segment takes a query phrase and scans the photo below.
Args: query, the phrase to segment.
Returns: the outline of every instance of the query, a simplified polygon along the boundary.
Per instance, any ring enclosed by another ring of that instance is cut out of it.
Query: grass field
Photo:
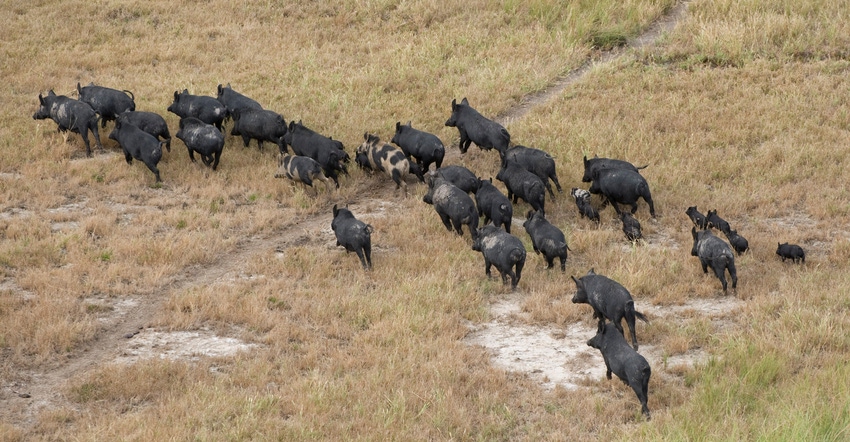
[[[622,51],[508,125],[513,142],[552,152],[564,190],[582,186],[582,155],[620,158],[642,165],[656,202],[657,219],[651,219],[643,201],[637,214],[648,240],[633,246],[625,240],[609,207],[599,228],[579,217],[567,191],[547,202],[547,218],[565,231],[571,250],[566,273],[545,269],[518,221],[513,227],[530,253],[517,293],[484,276],[482,257],[470,249],[470,238],[447,233],[431,207],[420,201],[426,187],[409,180],[410,195],[396,191],[387,176],[367,176],[353,167],[337,191],[315,194],[274,178],[278,152],[229,137],[217,172],[191,163],[176,137],[160,164],[162,184],[138,161],[128,166],[107,128],[100,131],[105,149],[86,159],[78,134],[63,138],[50,120],[32,120],[39,94],[51,90],[74,97],[78,81],[134,91],[138,110],[158,111],[176,133],[178,118],[165,111],[176,89],[212,96],[221,82],[354,149],[367,131],[390,140],[397,120],[437,134],[447,145],[447,164],[463,164],[485,178],[497,174],[498,155],[475,148],[460,156],[457,129],[445,127],[452,99],[466,97],[484,116],[508,116],[531,94],[542,91],[591,59],[636,37],[676,5],[675,0],[504,1],[182,2],[3,1],[0,136],[0,440],[847,440],[850,436],[850,313],[850,195],[848,191],[850,9],[840,0],[692,0],[677,27],[650,46]],[[596,330],[588,306],[571,304],[573,281],[592,267],[626,286],[653,321],[637,326],[641,348],[655,348],[649,403],[654,418],[645,422],[631,389],[601,376],[581,382],[580,388],[544,388],[536,377],[496,365],[486,349],[464,343],[471,327],[495,317],[489,306],[503,299],[519,299],[514,325],[564,329],[585,326],[587,340]],[[718,316],[687,309],[692,304],[728,303],[715,277],[704,275],[691,251],[691,225],[683,211],[692,205],[717,211],[750,241],[751,252],[737,258],[740,307]],[[198,333],[251,345],[236,355],[123,359],[150,333]],[[355,257],[336,247],[330,225],[332,205],[344,204],[373,227],[374,270],[365,273]],[[784,264],[774,253],[777,242],[800,243],[808,253],[804,265]],[[667,364],[667,360],[696,353],[703,355],[696,364]],[[528,205],[519,203],[514,216],[522,219]]]

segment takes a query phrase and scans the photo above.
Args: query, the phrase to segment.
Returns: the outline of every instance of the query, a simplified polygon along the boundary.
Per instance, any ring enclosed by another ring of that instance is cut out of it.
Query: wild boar
[[[636,351],[639,346],[636,337],[635,324],[636,318],[648,323],[647,318],[641,313],[635,310],[633,298],[628,290],[617,282],[602,275],[597,275],[592,268],[588,274],[578,279],[573,276],[571,277],[575,283],[577,290],[572,299],[572,303],[587,303],[593,308],[593,317],[598,320],[598,327],[603,327],[606,318],[610,320],[619,332],[624,335],[624,331],[621,322],[624,318],[630,330],[633,345]]]
[[[517,203],[519,197],[525,201],[536,211],[545,214],[545,186],[541,179],[512,160],[506,159],[502,161],[502,166],[496,177],[496,178],[504,183],[507,189],[508,197],[513,203]]]
[[[234,124],[230,135],[237,135],[241,136],[245,147],[248,147],[250,140],[253,139],[257,140],[258,148],[262,150],[264,141],[275,143],[279,147],[279,151],[281,155],[288,152],[284,139],[287,129],[287,125],[282,115],[269,110],[261,109],[246,108],[244,109],[233,109],[232,114]]]
[[[612,372],[627,385],[632,388],[641,404],[641,410],[647,420],[651,419],[648,407],[648,386],[651,375],[651,369],[646,359],[629,346],[622,334],[617,332],[611,323],[598,328],[596,335],[588,341],[586,345],[600,350],[606,366],[606,376],[610,381]]]
[[[476,208],[472,199],[468,194],[441,176],[434,176],[428,183],[429,189],[422,199],[425,203],[432,204],[448,231],[452,231],[452,225],[459,235],[463,235],[462,225],[467,225],[474,241],[477,234],[477,229],[479,220]]]
[[[160,141],[155,137],[130,124],[126,124],[120,119],[118,119],[112,132],[110,133],[109,138],[117,141],[124,151],[127,164],[132,164],[133,159],[142,161],[155,176],[158,183],[162,181],[161,179],[160,172],[157,167],[162,155],[162,148],[165,142]]]
[[[491,265],[496,267],[502,278],[503,284],[507,284],[507,277],[510,276],[512,289],[516,289],[518,283],[521,278],[521,274],[526,258],[526,251],[521,241],[516,237],[493,225],[487,225],[478,230],[471,249],[482,252],[485,262],[485,273],[487,277],[491,277]]]
[[[585,217],[592,221],[596,222],[598,226],[600,222],[600,217],[598,211],[591,205],[591,194],[587,190],[576,188],[571,188],[571,194],[574,198],[577,208],[581,218]]]
[[[152,135],[165,141],[166,150],[170,152],[171,136],[165,119],[160,115],[154,112],[138,111],[129,111],[118,115],[126,124],[131,124]]]
[[[406,125],[401,125],[399,121],[396,124],[396,131],[390,142],[399,146],[407,157],[415,159],[420,167],[416,174],[420,180],[424,182],[424,173],[428,172],[431,164],[435,164],[436,169],[440,168],[445,155],[445,148],[443,143],[436,135],[423,131],[412,128],[410,120]]]
[[[377,136],[368,133],[364,133],[364,143],[359,146],[357,150],[357,154],[365,153],[371,169],[385,172],[397,185],[396,189],[403,188],[405,193],[407,193],[407,184],[405,179],[409,172],[410,168],[409,162],[403,152],[387,143],[382,142]]]
[[[603,196],[605,201],[613,205],[618,215],[621,211],[618,204],[632,205],[632,215],[637,211],[637,200],[642,197],[649,205],[651,217],[656,218],[654,206],[649,187],[645,179],[636,171],[625,169],[599,169],[594,172],[592,184],[589,190],[590,194],[599,194]]]
[[[554,158],[544,151],[539,149],[517,145],[506,150],[504,157],[516,162],[527,170],[538,176],[544,184],[551,197],[555,197],[549,181],[554,182],[558,192],[563,192],[557,177]]]
[[[344,247],[347,252],[355,252],[360,260],[364,269],[370,270],[372,266],[371,255],[371,234],[373,230],[372,226],[356,219],[351,211],[346,208],[339,208],[336,204],[333,207],[333,218],[331,226],[337,240],[336,245]]]
[[[707,269],[710,264],[716,276],[721,282],[724,293],[727,293],[727,282],[725,276],[725,271],[728,271],[732,280],[732,289],[736,288],[738,280],[735,265],[735,259],[730,246],[720,238],[715,236],[710,230],[702,230],[698,232],[693,226],[692,228],[693,244],[691,255],[699,258],[704,273],[708,273]]]
[[[259,102],[244,95],[232,89],[232,88],[229,82],[226,87],[221,84],[217,85],[217,95],[216,99],[223,105],[225,106],[226,112],[226,118],[232,118],[234,111],[248,109],[263,109]]]
[[[620,212],[620,219],[622,223],[622,229],[625,235],[628,240],[633,242],[637,240],[642,238],[641,226],[640,222],[629,213],[627,212]]]
[[[78,81],[77,88],[79,96],[79,100],[88,103],[101,117],[101,127],[105,128],[107,121],[115,121],[119,115],[125,112],[135,111],[135,107],[134,96],[132,92],[125,90],[119,90],[100,86],[96,86],[91,82],[89,86],[82,87]]]
[[[87,133],[91,131],[97,147],[102,150],[97,124],[98,116],[92,107],[87,103],[64,96],[57,95],[51,89],[46,96],[39,95],[39,107],[32,117],[37,120],[51,118],[57,125],[60,132],[69,131],[80,134],[86,148],[87,157],[92,155]]]
[[[739,256],[748,250],[749,247],[747,239],[742,236],[738,234],[736,230],[731,230],[725,234],[730,244],[735,251]]]
[[[690,206],[684,213],[689,217],[696,228],[704,230],[708,228],[708,222],[705,216],[697,210],[697,206]]]
[[[479,184],[475,194],[475,200],[479,215],[484,217],[484,225],[492,220],[493,224],[499,228],[503,225],[507,233],[510,233],[513,213],[512,205],[509,199],[497,188],[492,183],[492,179],[489,180],[479,179]]]
[[[478,177],[466,167],[458,165],[450,165],[442,167],[431,173],[434,176],[439,176],[450,182],[462,190],[467,193],[474,193],[478,187],[479,183]]]
[[[188,90],[184,89],[183,92],[174,91],[174,99],[171,105],[168,106],[167,111],[174,113],[181,118],[194,117],[208,124],[214,124],[221,132],[223,129],[223,122],[227,114],[226,108],[216,99],[212,97],[188,94]]]
[[[336,188],[339,188],[338,172],[348,175],[347,169],[344,163],[348,160],[348,155],[345,151],[342,143],[320,134],[305,126],[300,121],[296,122],[290,121],[287,133],[284,136],[284,141],[292,148],[293,152],[297,155],[310,157],[320,164],[325,175],[334,181]]]
[[[719,230],[725,234],[731,230],[729,223],[717,215],[717,209],[708,211],[706,218],[707,226],[711,228],[715,228]]]
[[[467,99],[463,98],[459,105],[454,98],[451,104],[452,114],[445,124],[449,127],[455,127],[459,130],[460,140],[459,148],[462,154],[466,153],[471,143],[475,143],[481,150],[489,150],[494,148],[503,155],[510,145],[510,134],[502,125],[483,116],[470,106]]]
[[[606,169],[624,169],[633,171],[639,173],[639,171],[647,167],[647,165],[639,167],[634,166],[632,163],[622,160],[596,157],[589,159],[585,156],[583,157],[584,167],[584,174],[581,182],[591,182],[595,173],[599,170]]]
[[[543,254],[547,264],[546,269],[552,269],[555,257],[559,258],[560,262],[561,271],[565,273],[565,265],[567,260],[569,248],[566,241],[564,233],[557,227],[553,225],[539,213],[534,211],[529,211],[523,226],[530,237],[532,242],[534,252],[538,254]]]
[[[781,258],[784,263],[786,259],[791,259],[795,263],[800,262],[805,263],[805,253],[801,246],[795,244],[791,244],[787,243],[780,244],[778,243],[776,254],[781,257]]]
[[[274,174],[275,178],[286,178],[295,182],[300,182],[308,187],[312,187],[315,180],[324,182],[326,189],[330,191],[331,182],[324,174],[321,167],[316,161],[311,158],[303,156],[285,155],[280,158],[278,171]]]
[[[180,128],[175,136],[183,142],[187,148],[190,159],[194,164],[195,160],[194,153],[197,152],[200,156],[204,165],[216,170],[219,163],[225,142],[224,135],[214,125],[208,124],[194,117],[188,117],[180,119]]]

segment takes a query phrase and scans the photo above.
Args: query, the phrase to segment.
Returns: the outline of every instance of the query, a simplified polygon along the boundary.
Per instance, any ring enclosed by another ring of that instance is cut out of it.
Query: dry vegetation
[[[623,283],[642,305],[655,311],[722,296],[715,278],[703,275],[691,251],[686,207],[715,208],[750,241],[752,251],[738,259],[740,310],[719,325],[694,312],[638,326],[639,339],[672,356],[699,349],[711,357],[696,367],[654,365],[649,401],[654,420],[643,422],[633,393],[618,382],[594,380],[580,390],[544,389],[529,377],[493,366],[485,350],[463,344],[467,324],[487,321],[489,303],[509,293],[497,279],[485,280],[481,256],[469,248],[469,238],[448,234],[412,180],[408,198],[394,192],[388,178],[352,172],[338,191],[315,196],[273,178],[277,154],[229,136],[218,172],[190,163],[179,139],[159,164],[164,182],[160,187],[142,164],[126,165],[119,147],[100,132],[107,150],[85,159],[78,135],[57,136],[53,122],[32,120],[39,92],[71,94],[78,81],[134,91],[138,109],[162,113],[175,133],[178,119],[165,111],[175,89],[214,96],[216,84],[227,83],[273,110],[355,147],[366,130],[389,140],[396,121],[406,121],[456,144],[457,131],[443,126],[451,99],[465,97],[485,115],[499,115],[610,46],[636,35],[673,6],[674,0],[447,2],[425,1],[264,2],[111,1],[3,2],[0,150],[0,440],[306,440],[587,440],[847,440],[850,423],[850,315],[850,206],[848,161],[850,12],[841,0],[692,0],[684,21],[658,42],[596,69],[508,127],[515,142],[553,152],[564,188],[580,186],[582,154],[624,158],[643,165],[660,215],[656,221],[639,209],[648,243],[629,248],[608,208],[601,229],[579,218],[566,192],[547,204],[549,217],[566,232],[572,250],[566,275],[542,269],[542,259],[531,252],[519,289],[529,323],[593,326],[587,307],[570,304],[573,276],[592,268]],[[258,345],[234,357],[112,363],[132,341],[121,337],[138,327],[167,331],[207,330]],[[365,274],[356,258],[335,247],[329,216],[333,203],[349,204],[354,213],[374,226],[374,271]],[[472,149],[464,158],[451,146],[448,164],[462,163],[485,177],[496,174],[496,153]],[[774,254],[777,241],[799,242],[807,251],[806,265],[782,264]],[[515,233],[532,247],[519,224]]]

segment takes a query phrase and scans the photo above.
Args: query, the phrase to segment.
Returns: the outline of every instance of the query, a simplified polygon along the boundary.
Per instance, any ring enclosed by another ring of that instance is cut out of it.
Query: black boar
[[[656,218],[654,206],[649,187],[645,179],[637,172],[626,169],[599,169],[595,171],[593,181],[588,192],[595,194],[601,194],[607,203],[611,203],[619,216],[620,211],[619,204],[632,205],[632,215],[637,211],[637,200],[642,197],[649,205],[651,217]]]
[[[355,252],[360,260],[364,269],[368,270],[372,268],[371,253],[371,234],[373,230],[371,225],[366,224],[356,219],[350,210],[346,208],[339,208],[334,204],[333,211],[333,219],[331,225],[337,240],[336,246],[343,246],[347,252]]]
[[[591,194],[587,190],[576,188],[571,188],[571,195],[573,196],[579,213],[581,218],[587,217],[588,219],[597,223],[597,226],[600,222],[600,217],[598,211],[591,205]]]
[[[368,154],[364,151],[365,152],[355,152],[355,164],[362,170],[370,174],[374,171],[368,158]]]
[[[69,131],[80,134],[86,148],[86,152],[88,156],[92,155],[87,133],[91,131],[97,147],[102,150],[97,124],[98,116],[92,107],[87,103],[64,96],[58,96],[51,89],[46,96],[39,95],[39,107],[32,117],[37,120],[51,118],[57,125],[60,132]]]
[[[234,111],[248,109],[263,109],[263,107],[256,101],[232,89],[231,85],[228,82],[227,86],[222,86],[220,83],[217,87],[217,95],[216,99],[225,107],[227,114],[226,118],[232,118]]]
[[[730,246],[720,238],[716,236],[709,230],[704,230],[698,231],[692,227],[692,235],[694,241],[691,256],[698,256],[704,273],[708,273],[708,266],[710,265],[718,279],[721,281],[724,293],[727,293],[727,282],[725,276],[725,271],[728,270],[732,280],[732,289],[736,288],[737,284],[737,276],[733,253]]]
[[[136,111],[129,111],[118,116],[126,123],[131,124],[152,135],[165,141],[166,150],[170,152],[171,136],[165,119],[160,115],[154,112]]]
[[[234,121],[234,125],[231,131],[231,135],[237,135],[241,136],[245,147],[248,147],[250,140],[253,139],[257,140],[259,149],[263,149],[263,141],[274,142],[279,148],[280,154],[284,154],[288,152],[284,138],[287,131],[287,125],[283,117],[279,114],[270,110],[246,108],[244,109],[236,109],[232,111],[232,116]]]
[[[651,417],[648,407],[648,386],[651,374],[651,368],[645,358],[630,347],[622,335],[615,330],[610,323],[597,329],[597,334],[587,342],[587,345],[600,350],[606,366],[606,376],[610,381],[612,372],[627,385],[632,388],[641,404],[641,410],[648,421]]]
[[[436,135],[412,128],[410,121],[405,125],[396,122],[396,131],[391,142],[399,146],[404,153],[409,158],[414,158],[420,167],[416,174],[422,182],[424,179],[424,173],[428,172],[431,164],[435,164],[435,170],[440,168],[445,155],[445,148],[443,143]]]
[[[206,166],[216,170],[219,163],[225,142],[224,135],[214,125],[208,124],[194,117],[188,117],[180,119],[180,128],[175,136],[179,139],[183,141],[187,148],[190,159],[194,164],[195,161],[194,152],[197,152]]]
[[[638,220],[633,217],[630,213],[626,212],[620,212],[620,219],[622,223],[622,229],[626,237],[630,241],[635,241],[642,238],[641,225]]]
[[[223,122],[227,114],[226,108],[217,99],[208,96],[190,95],[186,89],[182,92],[174,91],[174,99],[172,104],[166,109],[182,118],[191,117],[195,117],[206,123],[215,125],[219,130],[223,130]]]
[[[594,157],[588,160],[586,156],[583,158],[584,164],[584,174],[581,182],[591,182],[595,173],[599,170],[606,169],[624,169],[636,172],[647,167],[647,165],[639,167],[634,166],[632,163],[626,161],[614,159]]]
[[[739,256],[748,250],[748,241],[744,237],[739,235],[736,230],[731,230],[728,232],[724,232],[730,244],[735,251]]]
[[[438,169],[431,174],[434,176],[439,176],[456,186],[467,193],[474,193],[478,187],[479,183],[478,177],[471,171],[464,166],[454,165],[449,165]]]
[[[312,187],[315,180],[324,182],[327,190],[330,191],[330,181],[324,174],[321,167],[316,161],[311,158],[303,156],[285,155],[280,158],[278,171],[274,174],[275,178],[287,178],[295,182],[300,182],[306,186]]]
[[[79,100],[88,103],[101,117],[101,127],[105,128],[107,121],[115,121],[119,115],[125,112],[135,111],[135,107],[134,96],[132,92],[125,90],[118,90],[106,87],[96,86],[92,83],[82,88],[78,81],[77,88],[79,96]]]
[[[624,331],[621,322],[624,318],[629,328],[634,349],[638,350],[638,343],[636,338],[635,323],[636,318],[648,323],[647,317],[635,310],[633,299],[629,291],[619,283],[602,275],[597,275],[592,268],[588,274],[580,278],[571,277],[576,284],[577,290],[572,300],[573,303],[587,303],[593,308],[593,317],[598,320],[598,327],[603,327],[606,318],[610,320],[619,332],[624,335]]]
[[[782,258],[783,263],[787,259],[791,259],[795,263],[799,262],[805,263],[805,253],[803,249],[799,245],[791,244],[787,243],[779,244],[775,253]]]
[[[132,164],[132,160],[135,159],[143,162],[156,177],[156,182],[161,182],[160,172],[157,167],[162,155],[162,148],[165,142],[159,140],[154,136],[143,131],[135,126],[125,123],[120,119],[118,119],[112,132],[110,133],[109,138],[117,141],[124,151],[125,159],[128,164]]]
[[[518,283],[521,278],[521,274],[526,258],[526,251],[521,241],[516,237],[493,225],[487,225],[479,229],[471,249],[483,253],[485,264],[485,273],[487,277],[491,277],[491,265],[496,267],[502,278],[503,284],[507,284],[507,277],[510,276],[512,289],[516,289]]]
[[[703,230],[708,228],[708,222],[705,216],[697,210],[697,206],[691,206],[685,211],[686,215],[690,218],[695,227]]]
[[[503,155],[510,145],[510,134],[502,125],[486,118],[470,106],[467,99],[463,98],[459,105],[454,98],[451,104],[452,113],[445,125],[451,127],[456,127],[460,135],[460,142],[459,147],[462,153],[466,153],[471,143],[474,142],[480,149],[489,150],[494,148]]]
[[[559,228],[553,225],[539,213],[533,211],[529,211],[523,226],[530,237],[532,242],[534,252],[538,254],[543,254],[547,264],[546,269],[552,269],[555,257],[560,258],[560,263],[561,271],[564,272],[569,250],[564,234]]]
[[[468,194],[440,176],[434,176],[428,183],[428,191],[423,197],[423,201],[428,204],[432,204],[447,229],[451,231],[453,226],[459,235],[463,235],[462,225],[466,223],[474,240],[476,236],[479,218],[474,203]]]
[[[475,200],[479,215],[484,217],[484,225],[492,220],[493,224],[498,227],[503,225],[507,233],[510,233],[513,211],[512,205],[509,199],[497,188],[492,183],[492,179],[488,180],[479,179],[479,185],[475,193]]]
[[[396,189],[403,188],[407,194],[407,184],[405,179],[410,170],[410,166],[406,156],[401,150],[394,147],[387,143],[381,142],[379,137],[364,132],[364,143],[359,146],[357,150],[357,154],[365,153],[371,169],[385,172],[397,185]]]
[[[310,157],[320,164],[325,175],[334,181],[336,188],[339,188],[338,173],[349,174],[344,162],[348,159],[348,155],[345,151],[342,143],[320,134],[303,125],[301,122],[290,121],[287,133],[283,136],[285,143],[292,147],[293,152],[297,155]]]
[[[545,152],[539,149],[517,145],[507,150],[504,157],[516,162],[527,170],[538,176],[545,185],[551,197],[555,197],[551,186],[549,180],[553,181],[558,191],[563,192],[558,180],[555,168],[555,162],[552,156]]]
[[[725,234],[731,230],[729,223],[717,215],[717,209],[708,211],[706,216],[707,226],[712,228],[716,228]]]
[[[502,161],[502,166],[496,177],[496,178],[504,183],[507,189],[508,197],[514,204],[520,198],[527,202],[535,211],[545,214],[545,186],[540,178],[527,170],[512,160],[506,159]]]

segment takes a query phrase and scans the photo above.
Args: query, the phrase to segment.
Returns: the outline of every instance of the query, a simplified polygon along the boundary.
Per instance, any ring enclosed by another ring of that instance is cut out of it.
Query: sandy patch
[[[134,336],[125,350],[115,359],[116,363],[131,364],[144,359],[156,358],[172,360],[187,360],[196,361],[203,357],[226,357],[233,356],[241,352],[250,350],[258,346],[257,344],[250,344],[236,338],[219,336],[208,330],[167,332],[150,329],[144,329]]]

